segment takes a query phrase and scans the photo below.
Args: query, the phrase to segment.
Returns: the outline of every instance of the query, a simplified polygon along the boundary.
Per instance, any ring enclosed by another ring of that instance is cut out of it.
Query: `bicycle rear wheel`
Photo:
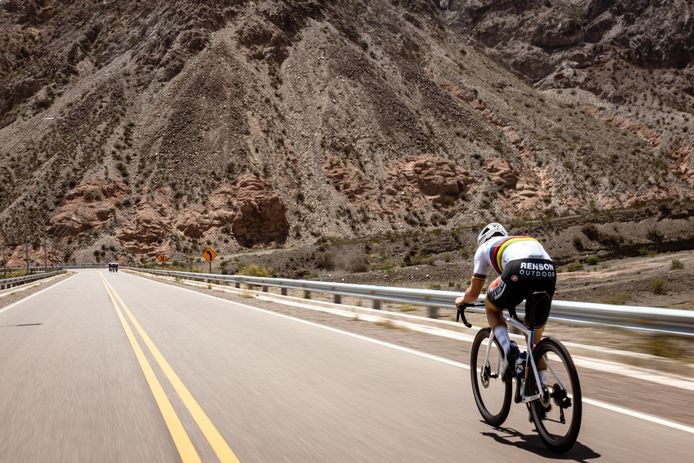
[[[490,328],[484,328],[477,333],[472,346],[470,365],[472,387],[476,404],[485,422],[496,427],[501,425],[506,419],[510,410],[512,390],[512,381],[503,381],[501,369],[502,350],[496,339],[489,346]]]
[[[543,399],[533,401],[530,406],[531,414],[537,430],[542,440],[549,449],[558,453],[564,452],[570,449],[576,441],[579,433],[582,416],[582,407],[581,392],[578,374],[568,351],[558,340],[548,337],[539,342],[533,351],[533,356],[536,363],[543,357],[547,366],[547,386]]]

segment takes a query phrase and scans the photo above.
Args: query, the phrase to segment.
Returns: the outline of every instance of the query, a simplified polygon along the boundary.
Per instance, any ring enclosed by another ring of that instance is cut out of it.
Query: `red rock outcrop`
[[[280,198],[267,184],[251,174],[245,174],[240,176],[233,185],[224,184],[212,193],[205,205],[192,205],[174,216],[172,207],[168,205],[171,191],[160,191],[154,195],[158,198],[153,202],[160,206],[155,208],[149,203],[143,203],[138,208],[135,217],[118,232],[118,239],[132,252],[152,255],[159,252],[177,232],[190,239],[201,239],[223,227],[230,227],[231,232],[239,244],[246,246],[285,241],[289,231],[289,225],[286,215],[286,209]]]
[[[515,188],[519,178],[517,173],[507,161],[499,158],[490,157],[485,160],[484,167],[486,171],[490,174],[491,179],[494,184],[507,188]]]
[[[672,150],[670,157],[678,163],[677,167],[672,171],[688,181],[690,185],[694,183],[694,146],[688,145],[683,145]]]
[[[127,188],[123,183],[96,179],[92,179],[84,182],[68,192],[64,203],[49,221],[48,233],[53,235],[68,236],[75,236],[86,231],[92,230],[105,224],[114,217],[117,205],[127,195]]]
[[[352,202],[373,196],[374,188],[367,180],[364,174],[358,169],[332,153],[328,153],[322,167],[324,173],[336,190],[343,194]]]
[[[389,180],[385,192],[390,195],[395,195],[399,192],[404,191],[408,194],[418,192],[424,195],[433,202],[444,204],[450,204],[456,201],[467,189],[471,182],[471,178],[465,169],[451,161],[431,155],[426,155],[416,158],[392,163],[389,169]]]
[[[237,209],[237,214],[232,223],[232,231],[237,241],[244,246],[274,242],[281,242],[285,240],[289,231],[289,224],[286,217],[286,208],[277,194],[272,191],[268,184],[250,174],[245,174],[240,177],[234,186],[234,199]]]
[[[208,215],[205,214],[204,208],[200,206],[196,206],[187,209],[181,213],[176,221],[175,228],[189,238],[198,239],[202,237],[204,233],[212,227],[211,221]]]
[[[170,236],[172,230],[170,218],[162,214],[160,210],[156,210],[151,203],[143,202],[138,207],[134,219],[124,227],[120,229],[117,235],[118,240],[131,252],[139,254],[155,254],[166,237]]]

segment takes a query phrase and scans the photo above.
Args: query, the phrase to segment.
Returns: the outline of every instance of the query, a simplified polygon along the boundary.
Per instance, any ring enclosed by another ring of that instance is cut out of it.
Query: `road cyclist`
[[[551,258],[539,241],[529,236],[511,236],[500,223],[489,223],[478,234],[472,279],[464,294],[455,301],[459,316],[467,326],[471,326],[465,318],[465,309],[476,304],[490,271],[494,270],[499,276],[490,283],[486,291],[484,306],[489,327],[479,331],[473,342],[471,353],[471,379],[477,406],[486,422],[497,427],[502,425],[509,413],[512,393],[512,380],[516,380],[515,402],[526,404],[542,440],[551,451],[563,452],[572,447],[577,438],[581,420],[581,401],[580,384],[574,364],[566,348],[553,337],[542,338],[556,286],[556,268]],[[522,351],[509,337],[508,324],[512,325],[525,335],[526,350]],[[524,321],[518,318],[516,309],[525,300]],[[508,310],[509,316],[504,315],[503,309]]]

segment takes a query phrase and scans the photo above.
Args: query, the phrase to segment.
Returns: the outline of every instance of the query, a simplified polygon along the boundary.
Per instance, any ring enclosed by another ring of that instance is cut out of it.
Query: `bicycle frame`
[[[537,367],[532,352],[532,347],[534,343],[534,331],[527,328],[524,324],[513,318],[504,315],[505,321],[515,327],[525,335],[527,344],[527,355],[525,371],[525,376],[520,386],[521,396],[521,403],[528,403],[540,398],[544,395],[541,390],[537,394],[531,395],[525,395],[525,388],[530,370],[528,367],[530,365],[536,384],[541,384]],[[488,359],[492,344],[494,340],[494,330],[490,330],[490,334],[489,339],[485,353],[484,361],[483,365],[488,365]],[[547,360],[544,362],[562,389],[566,390],[565,386],[558,377]]]

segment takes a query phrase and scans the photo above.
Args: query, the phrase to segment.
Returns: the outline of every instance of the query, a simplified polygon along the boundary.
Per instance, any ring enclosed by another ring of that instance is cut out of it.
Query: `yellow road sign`
[[[210,263],[216,258],[218,254],[212,249],[209,246],[207,249],[202,252],[202,257]]]
[[[158,259],[159,262],[166,262],[168,260],[167,256],[163,255],[159,255],[157,259]]]

